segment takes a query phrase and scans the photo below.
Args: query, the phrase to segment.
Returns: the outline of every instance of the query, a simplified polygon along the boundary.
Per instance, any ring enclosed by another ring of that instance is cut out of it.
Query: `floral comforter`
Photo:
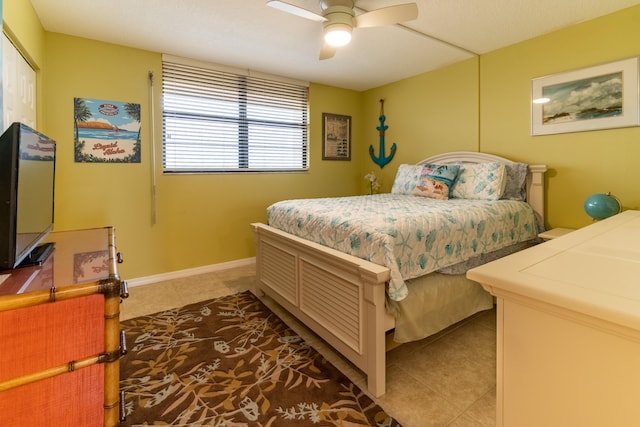
[[[268,224],[283,231],[389,268],[391,273],[387,296],[393,300],[400,301],[409,294],[405,281],[523,241],[534,239],[537,234],[533,209],[525,202],[506,200],[491,201],[459,199],[441,200],[400,194],[378,194],[366,196],[289,200],[272,204],[267,210]]]

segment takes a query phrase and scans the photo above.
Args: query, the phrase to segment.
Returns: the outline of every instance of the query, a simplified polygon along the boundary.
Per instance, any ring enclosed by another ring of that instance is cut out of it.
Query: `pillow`
[[[401,164],[398,169],[397,173],[392,186],[391,193],[396,194],[412,195],[420,178],[423,167],[422,165],[417,165]]]
[[[414,191],[414,195],[438,199],[448,199],[450,196],[450,190],[460,169],[460,165],[449,165],[423,164],[419,181]]]
[[[503,195],[506,182],[506,168],[504,164],[500,163],[478,163],[476,164],[463,164],[452,189],[452,197],[465,199],[498,200]]]
[[[503,199],[522,201],[526,201],[526,178],[528,170],[528,165],[524,163],[513,163],[511,164],[506,164],[506,175],[507,173],[505,188],[502,198]]]

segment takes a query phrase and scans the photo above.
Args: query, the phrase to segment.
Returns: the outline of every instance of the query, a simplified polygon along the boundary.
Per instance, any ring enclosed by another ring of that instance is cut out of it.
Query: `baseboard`
[[[126,279],[127,285],[130,287],[140,286],[158,282],[197,275],[207,273],[226,270],[233,268],[255,265],[255,257],[249,258],[198,267],[155,275],[131,279]]]

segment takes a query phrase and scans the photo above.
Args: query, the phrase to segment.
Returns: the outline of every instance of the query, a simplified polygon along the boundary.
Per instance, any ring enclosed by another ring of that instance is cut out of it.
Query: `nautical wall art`
[[[389,155],[385,155],[385,133],[389,126],[385,124],[386,117],[384,114],[384,99],[380,99],[381,108],[380,106],[379,126],[375,129],[379,131],[379,152],[376,157],[375,152],[373,145],[370,145],[369,149],[369,153],[372,160],[375,163],[381,168],[382,168],[391,161],[395,154],[397,147],[395,143],[392,144]]]
[[[351,116],[324,113],[322,114],[323,124],[323,132],[322,143],[323,147],[322,156],[322,160],[351,160]]]
[[[140,118],[140,104],[82,98],[74,98],[74,150],[75,162],[108,163],[141,163]]]

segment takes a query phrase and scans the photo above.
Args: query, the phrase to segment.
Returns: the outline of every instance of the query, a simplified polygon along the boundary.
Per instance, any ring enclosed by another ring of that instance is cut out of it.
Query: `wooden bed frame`
[[[262,291],[286,309],[367,375],[367,389],[375,398],[385,394],[386,332],[392,328],[385,310],[385,285],[391,275],[387,268],[298,237],[260,223],[253,223],[256,250],[256,269],[258,285]],[[544,174],[547,168],[543,165],[530,166],[527,181],[527,200],[544,221]],[[419,163],[466,163],[497,162],[512,163],[508,159],[488,154],[473,152],[451,152],[427,158]]]

